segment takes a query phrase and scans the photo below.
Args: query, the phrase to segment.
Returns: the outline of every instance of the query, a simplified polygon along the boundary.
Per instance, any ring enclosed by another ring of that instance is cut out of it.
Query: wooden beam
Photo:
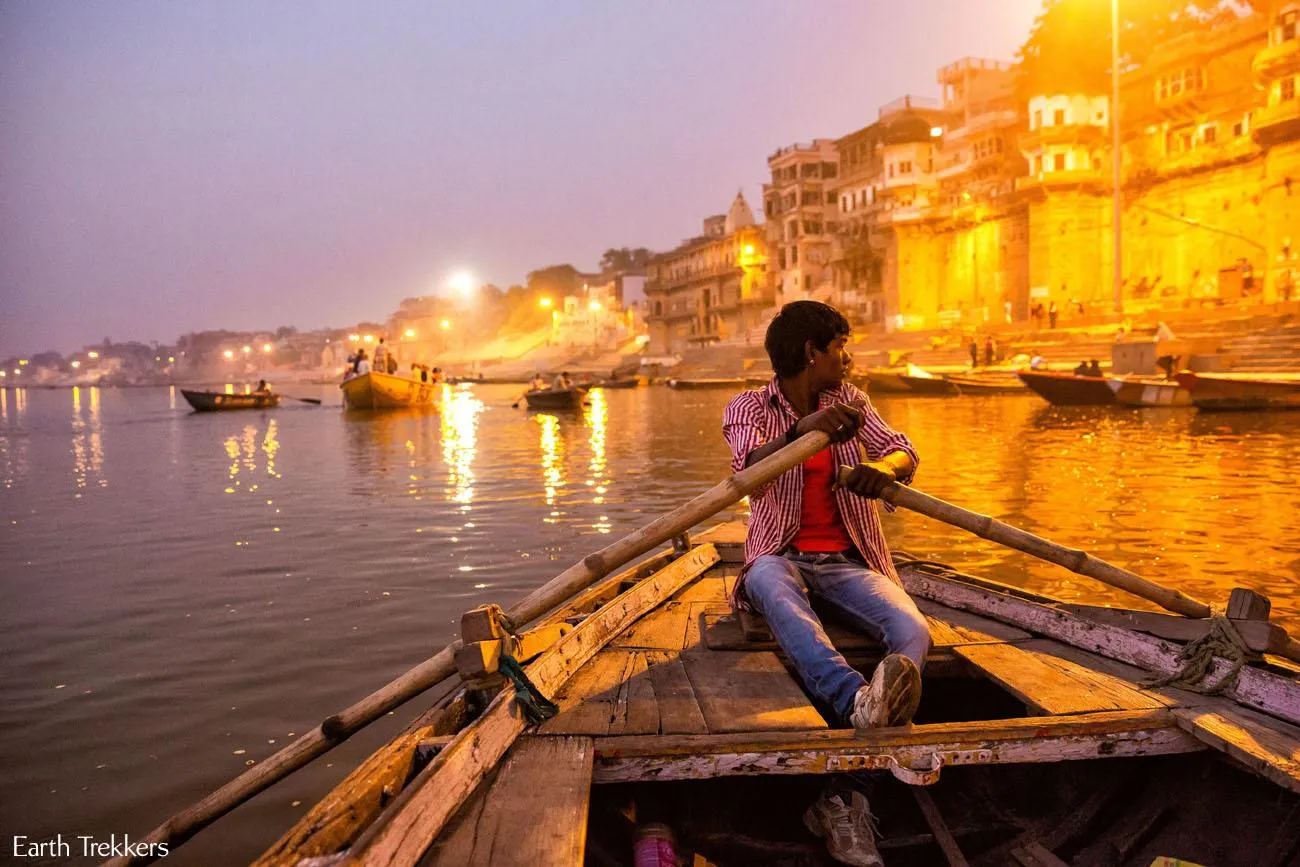
[[[414,865],[454,812],[523,731],[525,724],[510,691],[503,691],[475,723],[465,728],[420,774],[350,849],[344,864]],[[551,695],[615,636],[718,561],[716,549],[707,544],[688,553],[599,609],[525,670],[542,694]]]
[[[1007,764],[1194,752],[1206,748],[1193,737],[1177,728],[1173,714],[1163,709],[926,725],[870,730],[819,730],[711,735],[663,735],[596,738],[595,783],[786,774],[819,774],[889,767],[892,761],[905,768],[927,769],[938,754],[945,764]]]
[[[909,788],[934,836],[935,841],[944,854],[950,867],[969,867],[969,863],[960,849],[954,836],[949,829],[932,797],[924,787],[913,786]]]
[[[1177,708],[1172,711],[1180,726],[1203,742],[1227,754],[1251,770],[1280,786],[1293,792],[1300,792],[1300,729],[1280,724],[1269,718],[1241,708],[1205,707],[1201,708]]]
[[[584,857],[593,751],[591,738],[524,736],[514,745],[487,793],[479,811],[457,822],[454,839],[424,860],[427,867],[487,867],[492,864],[508,863],[560,867],[582,864]]]
[[[1108,674],[1042,653],[1024,645],[998,644],[977,644],[954,648],[956,653],[1026,703],[1030,708],[1045,714],[1066,714],[1093,711],[1157,708],[1163,705],[1159,700]]]
[[[1271,605],[1270,598],[1253,590],[1238,587],[1231,590],[1226,612],[1226,617],[1240,619],[1266,621],[1270,617]]]
[[[1207,621],[1160,613],[1077,604],[1060,604],[1060,608],[1085,618],[1182,642],[1188,642],[1202,638],[1210,631],[1212,624]],[[1288,636],[1283,627],[1258,619],[1230,619],[1233,625],[1251,650],[1258,652],[1278,652],[1286,647]]]
[[[937,577],[913,567],[904,569],[900,574],[906,589],[913,595],[1003,621],[1091,652],[1132,664],[1160,674],[1170,674],[1180,667],[1179,654],[1183,647],[1166,640],[1080,617],[1057,607],[1043,605],[970,585],[958,580]],[[1227,688],[1224,693],[1237,701],[1293,723],[1300,723],[1300,682],[1251,666],[1242,666],[1235,684]],[[1227,673],[1228,663],[1217,659],[1209,676],[1216,681]]]

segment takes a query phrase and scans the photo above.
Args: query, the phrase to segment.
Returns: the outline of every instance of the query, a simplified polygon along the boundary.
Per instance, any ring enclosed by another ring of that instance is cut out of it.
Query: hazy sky
[[[768,153],[791,142],[843,135],[874,120],[878,106],[905,93],[937,95],[936,68],[966,55],[1010,58],[1027,33],[1040,0],[788,0],[464,2],[385,2],[8,0],[0,5],[0,356],[52,348],[65,352],[103,338],[171,341],[189,329],[341,326],[386,317],[403,297],[437,291],[459,267],[505,288],[535,268],[564,261],[591,270],[607,246],[669,247],[698,232],[703,215],[724,212],[738,188],[757,206]]]

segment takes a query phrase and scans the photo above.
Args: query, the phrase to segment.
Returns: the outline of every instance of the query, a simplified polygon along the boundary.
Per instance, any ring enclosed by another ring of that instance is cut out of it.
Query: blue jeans
[[[747,572],[743,587],[750,602],[765,618],[773,634],[812,694],[847,720],[852,711],[857,691],[867,683],[863,675],[850,666],[829,640],[821,622],[810,606],[808,592],[814,592],[867,634],[883,641],[888,653],[900,653],[912,659],[921,670],[932,643],[927,622],[903,588],[886,577],[840,554],[790,553],[782,555],[765,555],[758,558]]]

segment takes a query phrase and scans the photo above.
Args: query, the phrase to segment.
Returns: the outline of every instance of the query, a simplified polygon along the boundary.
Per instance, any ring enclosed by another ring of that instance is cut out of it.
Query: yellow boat
[[[433,383],[423,382],[406,377],[379,373],[373,371],[346,380],[340,384],[346,407],[350,409],[370,410],[428,406],[434,405],[438,386]]]

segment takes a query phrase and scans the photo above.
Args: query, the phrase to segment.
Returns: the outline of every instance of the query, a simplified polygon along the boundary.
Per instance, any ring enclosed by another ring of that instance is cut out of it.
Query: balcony
[[[1265,84],[1283,76],[1300,72],[1300,41],[1294,38],[1275,45],[1271,45],[1256,54],[1252,62],[1252,70],[1258,82]]]
[[[1108,188],[1108,176],[1103,174],[1099,169],[1088,168],[1086,169],[1047,171],[1015,179],[1015,188],[1017,192],[1039,192],[1062,187],[1076,187],[1101,189]]]
[[[1018,147],[1023,153],[1030,154],[1041,152],[1048,145],[1096,144],[1105,139],[1108,129],[1105,125],[1087,124],[1064,124],[1044,126],[1021,133],[1018,137]]]
[[[1253,135],[1257,143],[1265,147],[1300,138],[1300,101],[1294,98],[1257,110],[1253,116]]]

